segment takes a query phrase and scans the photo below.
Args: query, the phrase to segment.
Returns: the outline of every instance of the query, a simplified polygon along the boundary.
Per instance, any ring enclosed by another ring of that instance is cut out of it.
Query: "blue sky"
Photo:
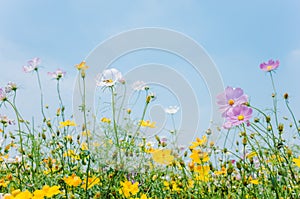
[[[33,0],[21,1],[13,0],[7,1],[1,0],[0,5],[0,69],[0,84],[4,85],[9,81],[17,82],[21,87],[20,95],[25,97],[20,104],[25,103],[24,114],[30,116],[34,112],[30,105],[38,102],[38,94],[34,76],[22,73],[22,67],[29,58],[40,57],[43,61],[43,72],[54,71],[57,67],[65,69],[68,73],[63,85],[65,102],[71,103],[70,94],[72,90],[76,72],[73,66],[82,60],[100,43],[108,38],[121,32],[136,28],[151,27],[158,27],[171,29],[187,35],[203,46],[217,66],[223,78],[224,84],[236,87],[242,87],[250,97],[251,101],[259,107],[271,106],[271,84],[267,75],[259,70],[259,64],[271,58],[280,60],[281,64],[275,76],[279,94],[289,91],[291,98],[291,105],[295,107],[295,112],[299,119],[300,111],[299,107],[300,95],[299,89],[300,81],[299,75],[300,71],[300,1],[296,0],[283,1],[277,0],[255,0],[246,2],[237,0],[221,1],[199,1],[195,0],[175,1],[150,0],[146,1],[135,0],[129,1],[81,1],[77,0],[53,1],[43,1]],[[50,99],[55,97],[55,83],[46,82],[43,86],[47,88],[45,94]],[[42,75],[49,81],[49,77]],[[284,113],[284,106],[281,111]]]

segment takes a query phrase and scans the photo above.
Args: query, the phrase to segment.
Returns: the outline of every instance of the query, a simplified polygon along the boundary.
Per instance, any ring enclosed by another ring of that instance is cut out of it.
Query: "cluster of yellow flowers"
[[[44,185],[42,189],[38,190],[35,190],[32,194],[30,191],[26,190],[21,192],[19,189],[15,190],[10,194],[5,194],[3,197],[3,199],[38,199],[51,198],[56,195],[59,194],[61,194],[60,187],[61,186],[53,186],[51,187],[47,185]]]

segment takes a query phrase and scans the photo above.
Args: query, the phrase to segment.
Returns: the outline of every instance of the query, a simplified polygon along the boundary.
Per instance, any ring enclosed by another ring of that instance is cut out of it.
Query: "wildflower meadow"
[[[86,72],[90,67],[83,61],[73,68],[78,71],[78,83],[81,96],[80,114],[81,121],[75,121],[74,117],[67,116],[61,89],[66,73],[62,68],[50,73],[40,66],[42,61],[38,58],[33,58],[23,68],[24,75],[33,74],[33,83],[38,82],[41,103],[36,105],[40,108],[42,117],[41,124],[33,123],[31,118],[24,118],[19,106],[19,82],[9,82],[0,89],[0,197],[4,199],[84,198],[164,199],[183,198],[197,199],[204,198],[250,198],[285,199],[300,198],[300,162],[299,145],[290,144],[289,140],[300,140],[300,123],[289,104],[289,94],[276,90],[276,71],[280,64],[279,60],[270,60],[255,67],[269,78],[273,89],[270,93],[270,107],[257,107],[243,89],[228,85],[216,98],[220,113],[224,119],[224,124],[217,129],[223,139],[217,140],[212,139],[213,130],[209,128],[187,146],[179,146],[176,141],[177,132],[175,119],[167,137],[156,135],[150,141],[147,131],[156,128],[156,122],[147,117],[148,106],[158,97],[152,92],[151,87],[141,80],[135,82],[133,86],[128,85],[121,72],[114,68],[110,68],[97,75],[95,82],[96,91],[104,95],[107,103],[98,105],[106,108],[106,115],[92,113],[86,102],[86,81],[89,77]],[[57,85],[57,105],[55,115],[49,115],[43,94],[40,74],[47,73],[53,79],[51,83]],[[139,117],[133,117],[134,110],[126,106],[121,89],[135,89],[138,94],[136,100],[141,104]],[[165,107],[165,112],[172,118],[179,112],[180,106]],[[280,114],[278,107],[285,108],[289,114],[288,118]],[[1,113],[3,110],[11,112],[13,116],[7,116]],[[230,138],[235,137],[234,142]]]

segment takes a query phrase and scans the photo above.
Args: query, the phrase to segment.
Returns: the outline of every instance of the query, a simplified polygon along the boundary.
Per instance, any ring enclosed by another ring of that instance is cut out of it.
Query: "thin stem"
[[[274,93],[273,100],[273,104],[275,117],[276,127],[278,127],[278,123],[277,108],[277,94],[273,78],[272,73],[272,72],[269,73],[270,75],[271,80]]]
[[[113,125],[115,137],[116,143],[118,150],[120,161],[120,162],[122,166],[122,161],[121,150],[119,141],[118,132],[116,118],[115,101],[115,95],[113,86],[112,86],[110,87],[109,87],[111,91],[112,108]]]
[[[41,110],[43,118],[44,123],[46,121],[46,117],[44,111],[44,107],[43,94],[41,82],[39,73],[37,69],[34,71],[36,71],[38,82],[39,87],[40,91],[40,98]]]

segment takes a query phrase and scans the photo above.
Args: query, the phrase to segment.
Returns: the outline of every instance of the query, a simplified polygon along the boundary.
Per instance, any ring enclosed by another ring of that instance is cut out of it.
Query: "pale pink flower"
[[[33,59],[28,61],[27,64],[28,65],[23,66],[23,68],[24,72],[28,73],[38,69],[38,67],[40,64],[41,63],[40,58],[33,58]]]

